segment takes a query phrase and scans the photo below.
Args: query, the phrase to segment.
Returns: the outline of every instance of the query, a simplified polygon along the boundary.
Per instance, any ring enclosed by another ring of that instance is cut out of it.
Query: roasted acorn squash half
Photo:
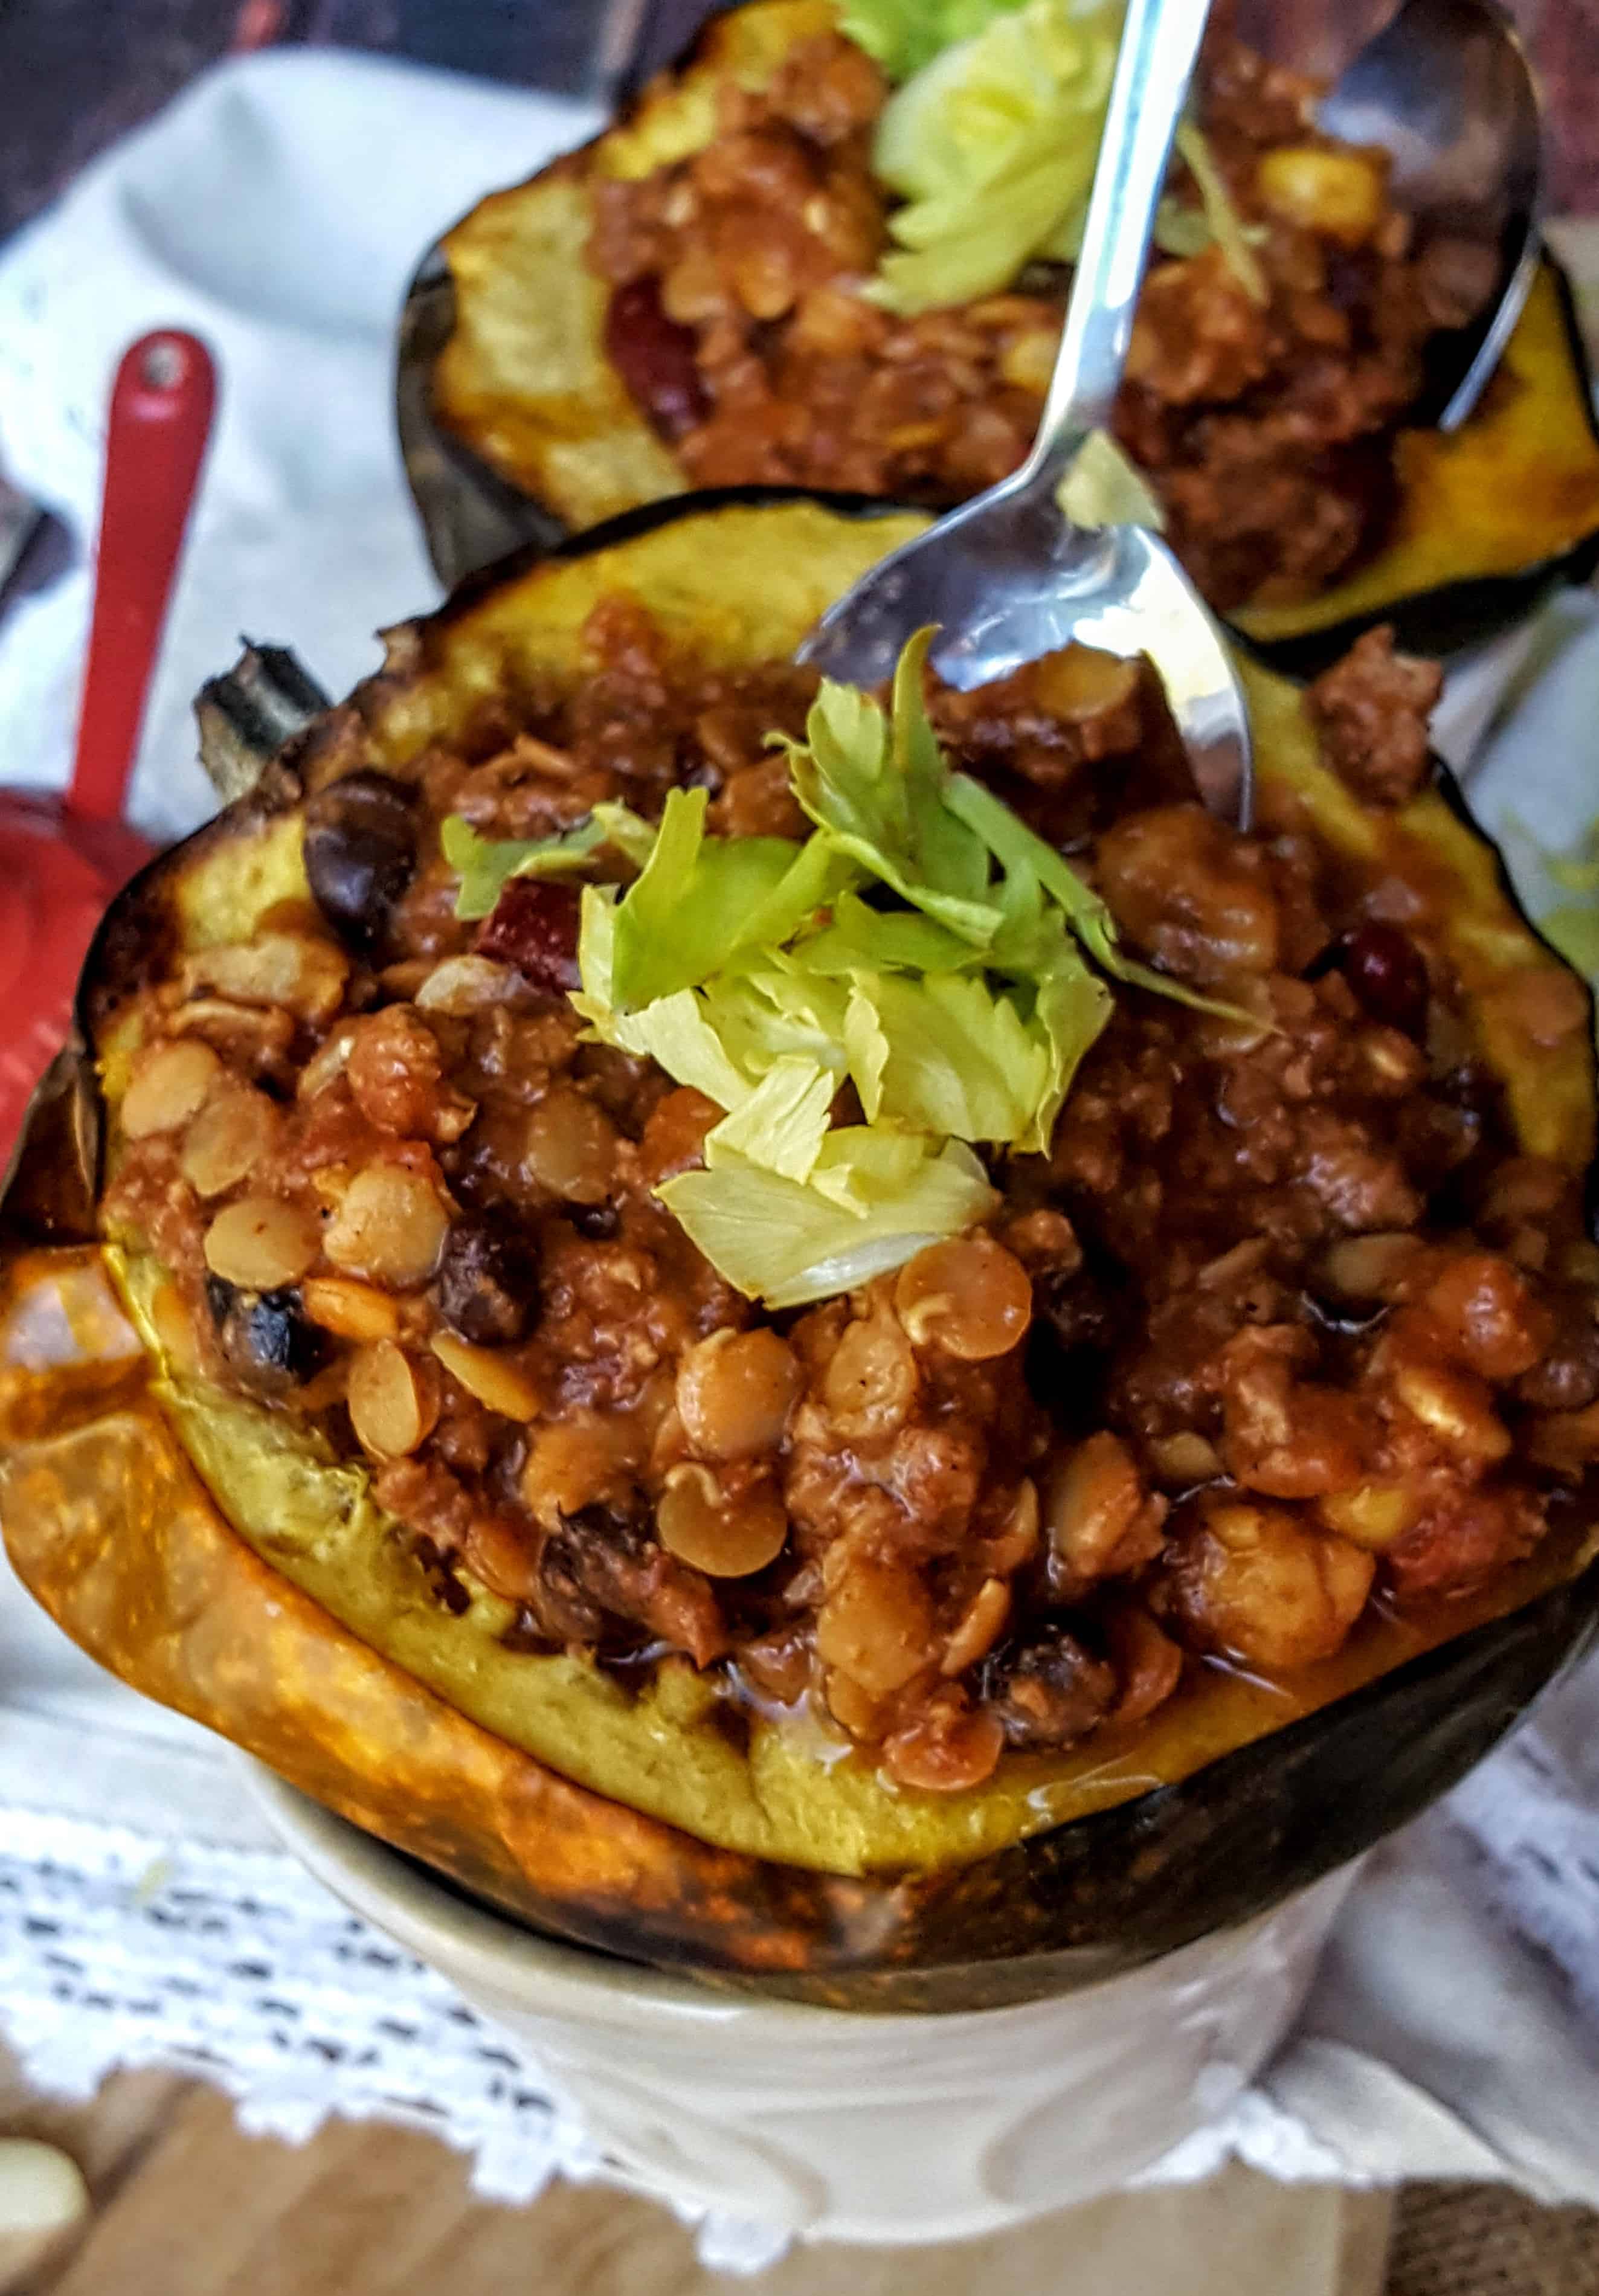
[[[535,1926],[624,1955],[804,1999],[871,2009],[955,2010],[1029,1998],[1100,1979],[1268,1907],[1401,1824],[1481,1756],[1591,1634],[1599,1597],[1593,1509],[1581,1491],[1561,1529],[1483,1593],[1423,1615],[1368,1620],[1337,1656],[1275,1685],[1210,1669],[1146,1720],[1060,1756],[1006,1758],[989,1784],[965,1795],[897,1793],[861,1766],[824,1762],[779,1719],[728,1736],[680,1677],[627,1692],[584,1659],[506,1646],[507,1607],[470,1585],[457,1615],[440,1606],[424,1562],[387,1535],[363,1465],[330,1455],[292,1418],[193,1380],[171,1346],[138,1239],[107,1241],[99,1210],[123,1148],[119,1125],[144,986],[305,893],[305,809],[309,794],[356,765],[394,767],[460,734],[518,692],[583,677],[582,628],[597,600],[621,592],[644,603],[672,644],[723,669],[786,653],[827,602],[910,529],[906,517],[772,498],[656,506],[532,563],[496,569],[433,616],[390,634],[387,667],[268,762],[254,788],[135,881],[109,912],[85,971],[75,1037],[41,1090],[0,1210],[0,1524],[20,1577],[74,1640],[127,1682],[225,1734],[335,1811]],[[1324,765],[1297,690],[1250,670],[1264,796],[1432,922],[1462,981],[1483,1057],[1500,1078],[1521,1143],[1558,1168],[1583,1174],[1595,1151],[1595,1069],[1586,1025],[1540,1041],[1527,985],[1562,968],[1515,912],[1493,849],[1436,788],[1396,813],[1365,810]]]
[[[636,180],[712,143],[718,88],[763,89],[794,49],[834,25],[831,0],[750,0],[716,17],[674,72],[656,78],[611,129],[523,184],[487,197],[445,235],[420,266],[407,299],[399,337],[397,395],[402,450],[435,565],[447,585],[522,544],[545,545],[636,505],[693,488],[669,440],[645,418],[605,346],[610,290],[586,259],[601,185]],[[1599,451],[1587,361],[1562,275],[1547,259],[1495,382],[1460,432],[1402,428],[1393,438],[1378,540],[1327,585],[1240,606],[1235,622],[1278,668],[1308,676],[1338,657],[1365,627],[1391,621],[1404,647],[1446,654],[1514,620],[1557,578],[1584,579],[1599,558]],[[771,471],[727,467],[714,483],[769,479]]]

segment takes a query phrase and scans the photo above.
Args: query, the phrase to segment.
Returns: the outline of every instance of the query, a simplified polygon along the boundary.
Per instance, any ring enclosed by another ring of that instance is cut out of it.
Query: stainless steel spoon
[[[1250,741],[1244,698],[1222,631],[1164,540],[1134,525],[1088,530],[1071,525],[1055,501],[1061,483],[1090,432],[1107,427],[1123,371],[1158,201],[1208,13],[1210,0],[1130,0],[1058,359],[1034,448],[1021,469],[884,559],[832,608],[804,643],[800,658],[841,681],[872,686],[887,680],[906,639],[925,625],[939,626],[932,662],[956,686],[981,685],[1075,639],[1119,655],[1147,654],[1161,680],[1202,800],[1219,816],[1246,824],[1250,796]]]
[[[1349,144],[1382,146],[1390,154],[1397,203],[1413,217],[1420,242],[1433,234],[1480,246],[1496,280],[1479,319],[1440,338],[1431,353],[1427,399],[1407,420],[1455,430],[1474,408],[1519,318],[1538,268],[1546,194],[1543,124],[1537,85],[1514,29],[1495,0],[1405,0],[1386,27],[1361,48],[1317,108],[1320,126]]]

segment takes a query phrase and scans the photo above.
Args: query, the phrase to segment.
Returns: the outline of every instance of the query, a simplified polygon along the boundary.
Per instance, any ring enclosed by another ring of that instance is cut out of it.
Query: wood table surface
[[[12,2069],[0,2063],[0,2133],[41,2136],[62,2144],[83,2167],[93,2202],[86,2222],[20,2271],[0,2269],[0,2296],[1382,2296],[1392,2209],[1388,2197],[1283,2186],[1239,2167],[1201,2186],[1122,2197],[1068,2211],[1009,2234],[931,2250],[800,2249],[749,2281],[711,2274],[697,2262],[691,2236],[663,2208],[605,2189],[555,2183],[530,2207],[510,2210],[472,2197],[463,2161],[426,2133],[335,2120],[304,2147],[241,2135],[227,2099],[185,2077],[148,2072],[114,2076],[90,2106],[56,2106],[30,2096]]]

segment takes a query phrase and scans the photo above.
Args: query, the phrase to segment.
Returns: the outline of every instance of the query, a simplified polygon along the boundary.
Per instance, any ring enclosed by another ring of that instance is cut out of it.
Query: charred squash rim
[[[1557,582],[1586,580],[1599,566],[1599,427],[1589,367],[1569,283],[1548,251],[1501,373],[1520,373],[1538,397],[1532,416],[1489,398],[1461,433],[1401,432],[1404,492],[1395,536],[1362,568],[1302,605],[1242,609],[1235,625],[1270,664],[1294,676],[1311,676],[1340,656],[1366,627],[1391,620],[1401,645],[1423,653],[1444,655],[1488,637],[1529,611]],[[603,136],[634,129],[650,111],[652,82],[632,93],[602,135],[521,184],[490,194],[428,250],[414,276],[401,317],[396,370],[397,421],[404,462],[434,566],[447,586],[524,544],[552,551],[573,530],[562,512],[472,447],[472,422],[458,406],[454,424],[439,406],[446,356],[457,329],[457,291],[450,250],[478,217],[552,175],[574,177]],[[1431,501],[1446,512],[1482,469],[1504,499],[1541,497],[1539,529],[1521,558],[1505,542],[1501,562],[1439,578]],[[672,76],[719,59],[736,6],[714,16],[669,70]],[[807,29],[819,14],[813,0],[776,0],[776,7]],[[1538,460],[1543,433],[1560,429],[1565,463],[1550,468]],[[1418,581],[1406,562],[1419,555],[1427,570]],[[1566,538],[1551,546],[1552,522]]]
[[[31,1366],[15,1360],[16,1308],[40,1286],[94,1281],[101,1259],[93,1242],[102,1127],[88,1046],[133,976],[161,960],[171,855],[119,898],[90,953],[74,1038],[39,1098],[0,1217],[0,1341],[12,1338],[12,1362],[0,1361],[0,1516],[18,1570],[71,1635],[137,1686],[232,1736],[305,1792],[500,1906],[559,1935],[761,1990],[867,2009],[948,2010],[996,2005],[1095,1980],[1266,1909],[1399,1825],[1483,1754],[1547,1679],[1593,1637],[1599,1597],[1588,1510],[1494,1598],[1498,1616],[1458,1610],[1459,1634],[1431,1649],[1406,1629],[1324,1686],[1331,1702],[1243,1744],[1226,1715],[1189,1775],[959,1866],[844,1875],[724,1850],[565,1779],[481,1727],[338,1622],[244,1543],[201,1485],[152,1393],[149,1365],[110,1318],[85,1309],[68,1359]],[[1492,852],[1442,800],[1423,809],[1426,857],[1450,871],[1484,921],[1513,934],[1516,961],[1552,963],[1511,916]],[[390,664],[356,697],[370,711],[438,665],[454,634],[516,576],[499,569],[391,644]],[[292,808],[326,726],[288,747],[259,787],[178,851],[190,858]],[[562,551],[567,563],[707,514],[782,520],[783,504],[735,499],[652,504]],[[1585,1053],[1541,1117],[1567,1161],[1587,1167],[1593,1145],[1593,1070]],[[1279,686],[1262,703],[1296,709]],[[840,523],[886,514],[877,504]]]

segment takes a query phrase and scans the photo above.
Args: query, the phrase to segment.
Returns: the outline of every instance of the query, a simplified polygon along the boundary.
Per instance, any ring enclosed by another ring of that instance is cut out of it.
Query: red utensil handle
[[[111,401],[94,610],[68,809],[82,817],[106,822],[119,818],[142,723],[147,689],[165,619],[171,584],[209,433],[215,398],[215,372],[209,353],[197,337],[163,329],[132,344],[119,365]]]

